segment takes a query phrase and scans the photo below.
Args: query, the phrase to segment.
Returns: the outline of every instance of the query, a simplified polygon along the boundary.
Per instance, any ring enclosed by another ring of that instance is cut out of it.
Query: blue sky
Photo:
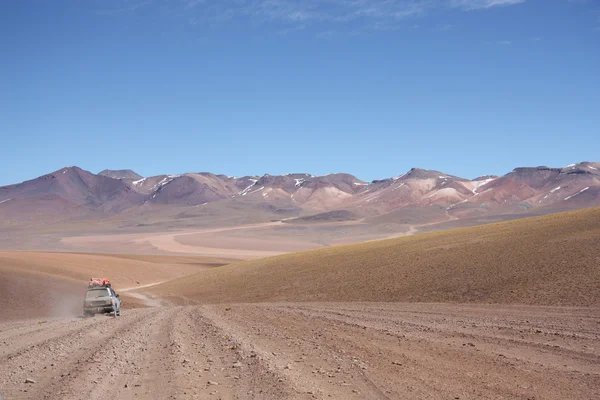
[[[143,175],[204,171],[233,175],[298,172],[317,174],[346,171],[366,180],[394,176],[416,166],[466,177],[505,173],[518,166],[562,166],[579,161],[600,161],[600,2],[593,0],[225,0],[104,0],[42,1],[14,0],[0,2],[0,133],[0,185],[19,182],[73,164],[96,173],[105,168],[131,168]]]

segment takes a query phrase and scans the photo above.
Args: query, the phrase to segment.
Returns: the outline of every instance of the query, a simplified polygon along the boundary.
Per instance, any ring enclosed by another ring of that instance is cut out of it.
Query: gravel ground
[[[148,308],[124,312],[122,317],[68,318],[17,321],[0,324],[0,391],[5,399],[284,399],[500,399],[598,399],[600,395],[600,311],[596,308],[388,303],[272,303]]]

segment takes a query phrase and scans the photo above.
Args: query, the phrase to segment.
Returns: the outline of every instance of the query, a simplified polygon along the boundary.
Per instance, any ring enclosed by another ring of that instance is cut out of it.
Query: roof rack
[[[88,283],[88,288],[97,287],[110,287],[111,285],[109,279],[105,278],[90,278],[90,279]]]

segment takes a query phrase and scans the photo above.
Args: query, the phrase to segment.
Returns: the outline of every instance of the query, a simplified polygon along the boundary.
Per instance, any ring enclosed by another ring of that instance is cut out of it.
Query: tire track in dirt
[[[53,319],[41,324],[36,320],[0,325],[0,334],[7,342],[0,360],[0,392],[8,399],[194,399],[199,398],[232,399],[436,399],[441,398],[456,399],[533,399],[600,398],[600,310],[580,308],[468,305],[378,303],[282,303],[161,307],[127,311],[120,318],[98,317],[91,319]],[[28,377],[36,383],[24,383]]]
[[[147,376],[147,389],[142,395],[149,398],[204,398],[211,396],[222,399],[273,399],[290,398],[286,386],[263,367],[255,354],[244,354],[230,335],[212,324],[200,311],[197,307],[178,308],[172,324],[164,329],[161,336],[167,339],[162,344],[164,351],[150,361]]]
[[[551,398],[567,398],[580,389],[580,398],[585,398],[585,394],[599,387],[600,355],[596,344],[600,336],[598,330],[600,314],[590,318],[585,316],[590,310],[584,310],[583,316],[574,309],[575,316],[563,316],[560,320],[550,311],[548,317],[521,311],[518,306],[511,308],[512,319],[527,318],[517,331],[508,332],[504,329],[501,337],[496,334],[497,328],[507,328],[512,320],[501,313],[478,317],[474,317],[464,310],[460,316],[452,318],[444,314],[430,315],[430,320],[417,313],[415,317],[403,317],[412,321],[408,326],[400,324],[398,320],[391,317],[379,318],[372,306],[365,307],[355,306],[362,309],[342,322],[346,324],[362,324],[366,321],[381,320],[371,328],[387,335],[411,342],[415,342],[424,350],[416,354],[418,360],[436,353],[440,355],[431,359],[440,374],[453,368],[471,373],[488,370],[489,376],[495,376],[494,380],[489,379],[489,384],[499,386],[499,382],[511,383],[518,388],[501,393],[503,397],[518,397],[528,385],[532,388],[545,382],[547,387],[566,388],[572,386],[569,390],[553,390]],[[576,325],[589,332],[583,335],[576,335],[571,332]],[[512,383],[506,379],[511,374],[509,370],[517,370]],[[459,359],[469,360],[466,365],[473,365],[470,372]],[[563,334],[556,331],[563,323],[567,329]],[[435,310],[439,305],[424,306]],[[319,315],[317,311],[308,315]],[[336,306],[327,306],[335,310]],[[479,311],[486,309],[482,306]]]
[[[86,355],[102,345],[104,341],[127,328],[130,324],[135,324],[146,316],[142,310],[130,313],[126,318],[107,318],[99,316],[91,320],[87,320],[80,324],[71,324],[72,319],[65,319],[65,325],[56,334],[46,340],[34,343],[11,355],[0,364],[0,375],[2,379],[2,392],[8,399],[32,398],[39,399],[45,396],[44,388],[59,378],[68,377],[73,365],[79,364],[86,359]],[[25,383],[26,379],[31,379],[36,382],[32,384]]]
[[[492,324],[481,318],[450,318],[446,315],[438,314],[401,313],[375,313],[362,310],[351,310],[343,308],[324,309],[288,306],[279,310],[299,313],[308,317],[320,317],[351,326],[367,327],[389,333],[397,334],[409,339],[424,338],[429,341],[443,342],[451,346],[461,346],[465,341],[476,344],[478,348],[514,359],[541,364],[549,364],[558,369],[567,369],[585,373],[594,371],[599,358],[599,353],[593,351],[595,343],[600,339],[600,335],[584,327],[598,325],[600,319],[578,317],[581,332],[576,332],[570,327],[557,326],[555,321],[526,314],[522,316],[528,318],[526,324],[512,324],[498,315]],[[574,348],[567,339],[577,337],[578,345]],[[569,363],[565,364],[567,358]]]
[[[68,374],[63,378],[53,382],[52,386],[46,389],[46,398],[53,399],[52,393],[58,393],[62,399],[93,399],[118,398],[133,398],[140,390],[140,378],[145,360],[150,352],[154,351],[157,338],[156,329],[171,323],[173,318],[168,309],[157,309],[146,311],[141,319],[135,321],[101,342],[86,354],[86,358],[72,364]]]
[[[0,341],[10,340],[20,336],[27,335],[52,327],[60,326],[64,324],[64,318],[54,319],[48,319],[40,318],[34,320],[34,319],[19,321],[14,321],[0,325]]]
[[[99,318],[84,320],[83,318],[63,319],[47,323],[42,320],[31,322],[18,331],[11,331],[9,335],[0,339],[2,346],[2,350],[0,354],[0,362],[3,362],[23,353],[34,349],[38,346],[42,346],[54,340],[66,335],[73,335],[91,328],[95,325],[103,322],[100,316]]]
[[[17,370],[0,390],[9,399],[129,399],[133,398],[172,399],[218,398],[223,399],[271,399],[310,398],[310,396],[297,396],[285,380],[268,368],[256,353],[247,351],[227,332],[218,327],[197,307],[159,307],[132,311],[117,319],[97,317],[78,324],[65,320],[57,335],[11,358],[8,363],[0,368],[0,373]],[[27,378],[33,379],[35,383],[25,384]]]
[[[232,311],[223,313],[222,308],[215,306],[202,306],[203,313],[224,331],[232,333],[241,345],[259,354],[269,369],[289,382],[296,392],[294,398],[370,398],[385,399],[389,397],[364,374],[366,367],[359,359],[345,356],[338,348],[325,348],[318,343],[320,337],[313,327],[304,326],[306,335],[296,335],[295,325],[287,325],[281,330],[281,313],[271,313],[269,308],[241,306],[232,306]]]
[[[424,307],[434,311],[439,307],[439,314],[419,315],[419,309],[408,305],[386,305],[408,313],[404,325],[400,315],[390,319],[390,308],[380,315],[377,305],[345,304],[347,311],[341,311],[337,304],[275,305],[243,305],[233,306],[237,312],[224,313],[217,308],[211,308],[217,316],[236,328],[230,328],[244,333],[258,346],[276,351],[282,362],[290,362],[305,378],[310,375],[309,367],[320,366],[312,375],[320,388],[319,396],[352,398],[333,387],[331,383],[343,384],[339,378],[352,375],[352,361],[364,369],[362,374],[353,376],[352,387],[361,394],[358,398],[501,398],[546,398],[553,399],[576,398],[595,398],[600,395],[600,350],[595,344],[600,333],[600,314],[580,315],[558,319],[554,316],[534,319],[527,330],[502,331],[503,337],[496,337],[494,331],[510,325],[511,318],[498,318],[488,306],[478,318],[466,313],[459,317],[447,317],[445,308],[433,304]],[[543,344],[556,336],[542,333],[563,325],[568,328],[565,332],[573,331],[578,323],[587,333],[581,337],[567,333],[559,336],[560,346]],[[536,317],[533,313],[522,313],[512,310],[513,319]],[[464,325],[471,320],[480,322],[484,327]],[[332,382],[323,382],[322,376],[330,377]],[[532,340],[525,335],[545,338]],[[308,353],[312,358],[300,358]],[[331,369],[337,364],[339,369]]]

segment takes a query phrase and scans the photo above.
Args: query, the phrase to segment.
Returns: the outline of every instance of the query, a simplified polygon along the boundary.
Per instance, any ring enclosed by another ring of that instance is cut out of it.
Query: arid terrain
[[[0,393],[7,399],[173,398],[272,399],[355,398],[414,399],[594,399],[600,397],[600,230],[600,207],[481,226],[261,258],[232,250],[237,257],[71,253],[11,251],[0,252],[0,292],[4,306],[0,312]],[[124,303],[122,317],[81,318],[81,307],[85,281],[92,275],[110,276]]]
[[[228,265],[189,277],[177,279],[152,288],[152,292],[165,298],[179,296],[200,302],[236,301],[240,302],[275,301],[373,301],[479,303],[498,303],[573,306],[600,306],[600,208],[588,209],[467,228],[422,234],[386,240],[293,253]]]
[[[600,400],[600,57],[600,0],[0,0],[0,133],[0,400]]]
[[[229,263],[232,260],[206,257],[192,257],[94,254],[38,252],[0,252],[0,292],[3,305],[0,309],[0,321],[22,319],[26,317],[71,316],[80,314],[88,278],[97,276],[110,277],[111,281],[124,294],[124,308],[143,305],[139,298],[127,293],[134,289],[168,281],[177,277],[188,276],[201,271]]]
[[[560,168],[538,167],[518,167],[502,176],[485,175],[470,180],[439,171],[413,168],[396,176],[367,182],[344,172],[315,177],[307,173],[235,177],[204,172],[144,177],[130,170],[105,170],[97,174],[70,166],[21,183],[0,187],[0,249],[105,253],[168,254],[190,254],[242,259],[256,258],[278,254],[395,237],[416,233],[471,226],[590,207],[600,206],[600,162],[581,162]]]
[[[121,318],[57,318],[0,324],[0,385],[6,399],[129,399],[133,398],[176,399],[328,399],[482,399],[594,399],[600,397],[600,350],[597,345],[600,334],[600,316],[596,309],[580,308],[479,305],[370,303],[281,303],[249,305],[215,305],[147,308],[125,312]]]

